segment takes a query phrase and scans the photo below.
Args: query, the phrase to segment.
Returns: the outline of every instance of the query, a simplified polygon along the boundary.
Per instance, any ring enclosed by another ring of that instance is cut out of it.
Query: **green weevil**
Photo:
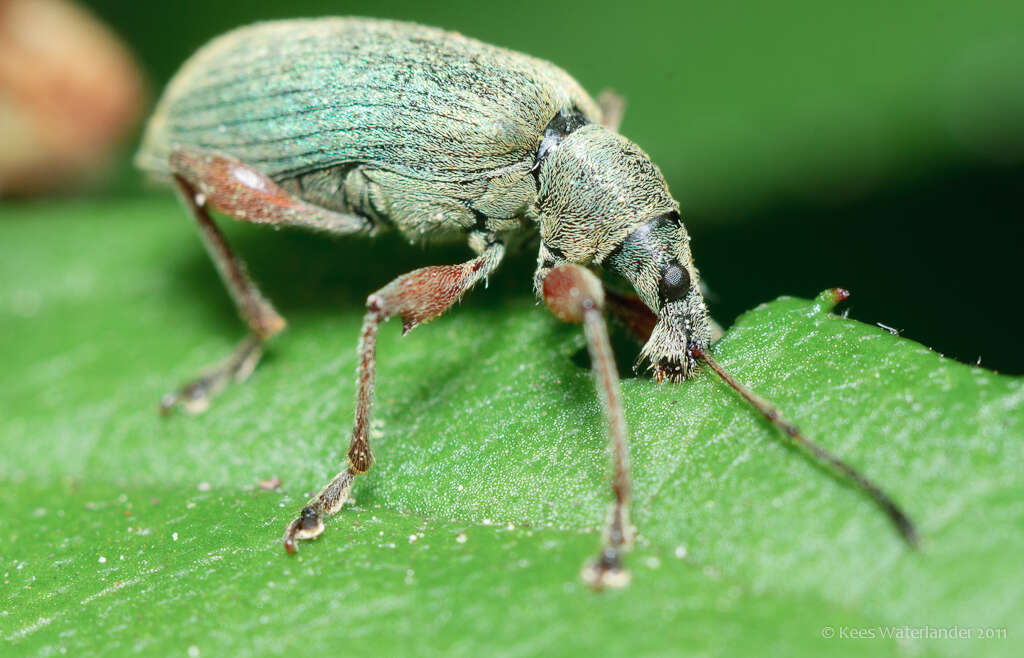
[[[632,541],[626,426],[603,311],[614,314],[644,345],[641,351],[658,382],[687,380],[702,360],[796,442],[857,483],[882,506],[911,545],[918,535],[908,517],[874,483],[806,438],[772,406],[736,382],[707,354],[714,335],[679,208],[658,168],[638,146],[616,133],[623,103],[612,93],[593,99],[565,71],[547,62],[439,29],[407,23],[359,18],[323,18],[262,23],[234,30],[201,48],[172,79],[148,124],[136,164],[173,181],[249,331],[232,356],[162,400],[162,409],[202,410],[230,380],[245,380],[259,360],[264,342],[285,328],[285,321],[260,292],[211,219],[210,208],[243,221],[304,228],[340,236],[394,230],[413,241],[464,239],[476,257],[462,264],[427,267],[406,273],[369,295],[359,343],[354,427],[345,465],[285,529],[284,546],[294,554],[297,542],[322,534],[324,519],[342,508],[356,476],[368,472],[373,459],[369,439],[378,325],[399,316],[405,332],[440,315],[498,267],[511,240],[539,232],[539,252],[533,290],[560,319],[583,323],[610,434],[613,458],[612,502],[598,558],[584,566],[583,577],[596,588],[625,584],[629,577],[621,556]],[[607,289],[590,269],[612,272],[631,284],[635,296]]]

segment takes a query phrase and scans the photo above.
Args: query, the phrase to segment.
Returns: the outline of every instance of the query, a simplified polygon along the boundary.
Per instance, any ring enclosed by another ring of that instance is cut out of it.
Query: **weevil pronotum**
[[[533,289],[557,317],[584,325],[596,382],[609,428],[613,455],[612,502],[598,558],[584,566],[583,577],[596,588],[628,582],[622,555],[632,542],[627,438],[617,374],[603,319],[606,309],[644,343],[641,353],[658,381],[679,382],[693,376],[701,360],[795,442],[856,483],[881,506],[911,546],[918,540],[913,523],[876,484],[802,435],[769,404],[737,382],[708,354],[713,332],[679,208],[658,168],[640,148],[617,133],[623,102],[612,93],[593,99],[566,72],[547,62],[438,29],[400,22],[353,18],[325,18],[256,24],[217,38],[188,60],[169,84],[147,128],[137,159],[139,167],[172,179],[249,331],[232,356],[162,400],[162,407],[199,411],[231,380],[245,380],[259,360],[264,342],[285,328],[285,322],[253,282],[207,213],[211,208],[243,221],[304,228],[336,235],[371,235],[389,228],[416,242],[446,237],[466,240],[475,257],[465,263],[421,268],[398,277],[369,296],[359,343],[354,427],[344,468],[287,525],[283,542],[288,551],[324,532],[324,518],[341,510],[356,477],[369,471],[373,458],[368,436],[376,370],[375,351],[379,324],[399,316],[405,332],[440,315],[497,268],[511,239],[539,231],[540,247]],[[633,285],[635,296],[608,290],[589,268],[611,272]]]

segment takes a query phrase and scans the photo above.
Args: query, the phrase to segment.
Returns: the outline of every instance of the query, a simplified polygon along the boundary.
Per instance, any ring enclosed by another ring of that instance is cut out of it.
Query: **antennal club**
[[[816,457],[860,486],[883,510],[889,517],[908,544],[916,548],[919,544],[919,537],[915,525],[903,511],[879,486],[848,464],[819,445],[805,437],[796,426],[783,419],[779,410],[772,404],[759,396],[736,380],[716,361],[700,348],[692,345],[687,349],[692,357],[701,359],[724,381],[750,403],[753,407],[798,444]]]

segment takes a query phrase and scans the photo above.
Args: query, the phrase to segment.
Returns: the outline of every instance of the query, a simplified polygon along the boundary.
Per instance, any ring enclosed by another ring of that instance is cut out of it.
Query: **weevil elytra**
[[[910,520],[876,484],[805,437],[770,405],[737,382],[708,355],[713,332],[679,208],[658,168],[638,146],[616,133],[623,103],[608,93],[595,102],[567,73],[547,62],[438,29],[391,21],[350,18],[266,22],[239,29],[213,40],[187,61],[169,84],[147,128],[136,162],[141,168],[172,179],[249,331],[232,356],[162,400],[162,407],[199,411],[231,380],[244,380],[259,360],[264,342],[285,328],[285,322],[253,282],[209,216],[210,208],[246,222],[300,227],[342,236],[396,230],[414,242],[450,238],[466,240],[475,257],[465,263],[421,268],[403,275],[369,295],[358,348],[357,400],[347,463],[286,528],[284,543],[289,552],[323,532],[325,518],[340,510],[356,477],[367,472],[373,460],[368,432],[376,371],[375,350],[379,324],[399,316],[405,332],[440,315],[497,268],[511,239],[539,232],[540,245],[533,289],[558,318],[584,324],[597,386],[605,408],[613,454],[612,502],[599,557],[584,567],[584,577],[595,587],[620,585],[629,579],[621,557],[632,539],[626,426],[602,311],[617,317],[644,343],[641,353],[658,381],[680,382],[692,376],[701,360],[802,447],[860,485],[888,514],[910,544],[918,537]],[[635,297],[607,289],[589,268],[613,272],[634,287]]]

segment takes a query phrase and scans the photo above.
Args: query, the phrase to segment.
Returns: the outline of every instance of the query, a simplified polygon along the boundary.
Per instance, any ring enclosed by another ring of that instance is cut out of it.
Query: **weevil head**
[[[695,364],[688,351],[691,344],[705,350],[710,342],[710,324],[690,250],[688,235],[680,219],[678,203],[670,196],[665,179],[647,155],[632,142],[599,126],[589,124],[569,134],[546,157],[539,170],[540,191],[538,201],[542,246],[542,259],[600,266],[627,279],[645,304],[658,316],[658,321],[640,356],[648,361],[657,380],[681,381],[689,376]]]

